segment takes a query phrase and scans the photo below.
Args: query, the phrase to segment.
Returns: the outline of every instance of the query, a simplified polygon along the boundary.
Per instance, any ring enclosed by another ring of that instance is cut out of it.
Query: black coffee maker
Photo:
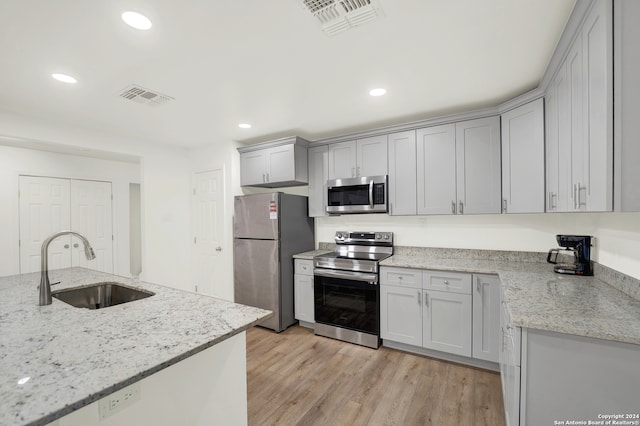
[[[556,235],[557,244],[563,248],[556,248],[549,250],[547,258],[548,263],[557,264],[554,268],[555,273],[590,276],[593,275],[592,263],[590,259],[591,236],[571,235]],[[557,259],[560,252],[571,252],[573,255],[573,263],[558,263]]]

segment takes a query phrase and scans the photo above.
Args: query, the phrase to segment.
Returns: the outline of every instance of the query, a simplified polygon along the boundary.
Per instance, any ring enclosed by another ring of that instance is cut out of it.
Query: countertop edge
[[[266,319],[270,318],[275,314],[272,313],[259,317],[248,323],[214,339],[157,365],[147,369],[127,379],[115,384],[75,402],[70,404],[59,410],[51,413],[31,423],[28,423],[28,426],[46,425],[67,415],[93,403],[115,392],[180,362],[194,355],[212,347],[232,337],[245,331]]]

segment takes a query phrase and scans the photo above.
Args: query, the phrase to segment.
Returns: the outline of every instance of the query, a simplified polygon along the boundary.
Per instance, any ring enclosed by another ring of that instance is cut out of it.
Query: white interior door
[[[194,275],[196,291],[202,293],[213,296],[221,296],[215,287],[216,279],[220,278],[220,271],[225,269],[224,234],[224,190],[222,170],[214,170],[195,174],[194,209]]]
[[[71,190],[70,204],[71,208],[71,229],[85,236],[93,248],[97,258],[88,262],[84,253],[84,246],[78,237],[72,237],[72,266],[78,266],[109,273],[113,273],[113,243],[112,220],[112,190],[110,182],[104,182],[80,180],[71,180],[70,186]]]
[[[53,233],[70,229],[70,181],[66,179],[49,178],[28,176],[19,176],[19,183],[20,273],[40,272],[41,245],[43,241]],[[57,239],[50,244],[48,251],[48,269],[57,269],[71,266],[70,237],[65,236]]]

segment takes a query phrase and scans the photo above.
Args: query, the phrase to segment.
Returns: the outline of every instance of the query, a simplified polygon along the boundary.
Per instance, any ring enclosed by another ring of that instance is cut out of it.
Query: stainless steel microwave
[[[384,213],[388,212],[388,175],[370,176],[340,179],[332,179],[327,181],[327,193],[328,191],[326,213],[333,214],[372,213]]]

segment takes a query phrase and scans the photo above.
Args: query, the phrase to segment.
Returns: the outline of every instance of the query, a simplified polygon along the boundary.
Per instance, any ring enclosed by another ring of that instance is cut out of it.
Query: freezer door
[[[279,244],[278,240],[262,240],[234,239],[234,302],[273,311],[275,316],[264,321],[259,325],[281,332],[280,308],[280,273],[278,260]]]
[[[240,196],[234,197],[234,238],[267,239],[279,239],[279,230],[278,226],[280,202],[279,193],[267,193],[265,194],[259,194]]]

